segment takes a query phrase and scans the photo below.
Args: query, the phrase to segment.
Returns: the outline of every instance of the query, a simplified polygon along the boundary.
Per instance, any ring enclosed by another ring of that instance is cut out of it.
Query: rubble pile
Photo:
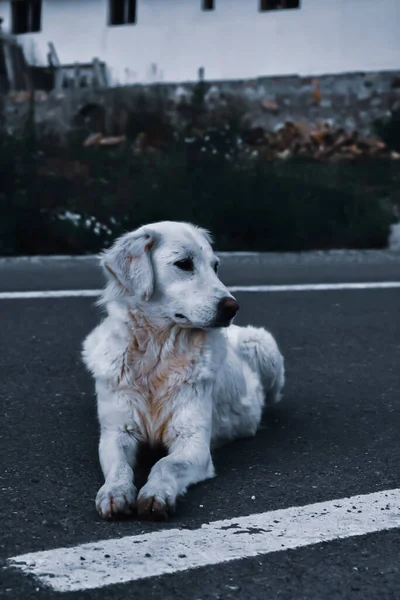
[[[374,137],[362,138],[356,130],[349,131],[342,128],[334,128],[329,123],[317,124],[310,124],[306,122],[293,123],[288,121],[274,131],[268,131],[261,127],[256,127],[241,133],[239,143],[244,155],[258,156],[264,160],[286,159],[302,156],[327,161],[351,160],[362,157],[367,158],[387,158],[395,160],[400,160],[400,153],[393,151],[382,141]],[[127,141],[127,137],[123,135],[107,137],[100,133],[90,135],[83,143],[84,147],[97,146],[109,147],[119,145]],[[147,133],[141,132],[133,142],[132,149],[135,155],[162,150],[162,144],[154,142]],[[193,136],[185,139],[186,143],[200,142],[204,141],[204,147],[209,146],[209,132],[196,130]]]
[[[303,156],[312,157],[319,160],[350,160],[360,157],[366,157],[400,159],[400,154],[389,149],[384,142],[375,138],[361,138],[357,131],[347,131],[342,128],[334,128],[328,123],[314,125],[304,122],[295,123],[287,122],[273,132],[267,132],[260,128],[250,131],[245,140],[250,146],[257,147],[260,155],[269,160],[277,159],[286,159],[297,156]]]

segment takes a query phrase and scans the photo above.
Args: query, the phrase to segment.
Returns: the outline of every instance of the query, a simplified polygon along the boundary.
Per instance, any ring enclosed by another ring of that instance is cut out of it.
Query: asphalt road
[[[265,284],[310,283],[385,281],[398,280],[400,271],[400,253],[387,250],[379,251],[344,251],[293,253],[238,253],[234,255],[227,253],[221,253],[220,276],[227,285],[261,285]],[[0,259],[0,292],[11,291],[70,290],[100,288],[104,281],[96,256],[74,258],[59,257],[55,259],[44,257],[13,259]]]
[[[0,483],[0,559],[30,552],[174,527],[196,528],[210,521],[400,487],[400,289],[236,294],[242,307],[236,322],[267,326],[275,335],[286,358],[287,384],[284,402],[264,414],[263,427],[254,439],[237,442],[217,451],[214,458],[218,476],[191,489],[167,524],[145,524],[134,519],[111,523],[101,521],[94,510],[94,497],[102,482],[97,456],[97,430],[93,385],[79,358],[81,341],[98,320],[99,313],[92,298],[0,300],[0,394],[1,410],[0,449],[1,462]],[[400,600],[400,542],[399,529],[308,547],[91,591],[62,594],[62,598],[156,600],[234,598],[301,600],[371,599]],[[359,254],[351,256],[285,257],[230,257],[221,277],[230,285],[239,284],[400,280],[400,254]],[[62,269],[54,263],[23,261],[0,264],[0,291],[95,288],[102,284],[89,261],[81,261],[75,270],[67,260]],[[0,570],[1,594],[9,599],[54,598],[59,596],[19,572]]]

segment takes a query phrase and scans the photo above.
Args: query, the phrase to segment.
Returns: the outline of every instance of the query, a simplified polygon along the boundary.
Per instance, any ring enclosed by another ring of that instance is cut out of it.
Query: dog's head
[[[131,308],[139,308],[150,322],[176,323],[184,327],[204,328],[215,327],[227,327],[231,322],[240,306],[219,279],[217,273],[219,261],[213,251],[209,234],[204,230],[187,223],[165,221],[144,226],[119,238],[112,247],[102,254],[102,264],[108,278],[108,284],[103,297],[104,304],[114,300],[126,302]]]

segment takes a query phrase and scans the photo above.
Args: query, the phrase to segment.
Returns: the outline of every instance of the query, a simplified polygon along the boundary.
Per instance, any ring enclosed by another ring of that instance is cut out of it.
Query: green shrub
[[[386,246],[390,224],[394,221],[393,211],[386,199],[400,189],[398,161],[363,160],[331,164],[303,159],[273,162],[263,162],[250,154],[244,156],[238,123],[231,122],[188,137],[186,133],[169,140],[167,149],[135,155],[130,141],[110,149],[99,147],[83,148],[80,139],[61,145],[52,140],[38,139],[29,127],[21,140],[3,134],[0,140],[0,255],[67,253],[77,254],[97,252],[120,234],[148,222],[165,219],[193,221],[212,230],[218,250],[290,251],[337,248],[377,248]]]
[[[395,151],[400,152],[400,108],[391,112],[389,116],[375,121],[375,129],[377,133],[381,138],[387,145],[387,146]]]

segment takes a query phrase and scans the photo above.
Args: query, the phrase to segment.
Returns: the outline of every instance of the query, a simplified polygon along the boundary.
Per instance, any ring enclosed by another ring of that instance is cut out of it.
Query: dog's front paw
[[[136,497],[136,489],[133,483],[123,482],[125,483],[105,483],[100,489],[96,498],[96,508],[100,516],[106,519],[111,519],[116,517],[119,515],[131,515],[134,509]]]
[[[169,513],[174,511],[175,507],[175,498],[170,494],[160,489],[161,490],[154,489],[153,486],[146,484],[141,490],[138,497],[136,505],[137,506],[138,516],[144,519],[155,521],[167,520]]]

